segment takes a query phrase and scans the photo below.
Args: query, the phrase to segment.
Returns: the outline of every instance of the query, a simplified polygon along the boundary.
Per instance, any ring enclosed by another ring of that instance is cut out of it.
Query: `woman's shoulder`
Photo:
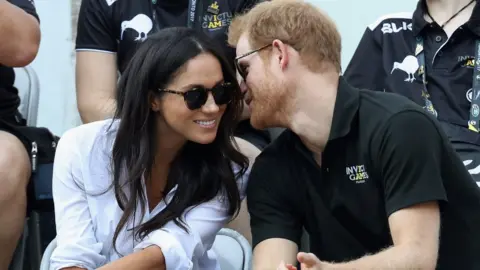
[[[87,151],[87,153],[92,149],[93,145],[99,143],[105,144],[109,142],[109,138],[113,138],[116,131],[116,128],[118,125],[117,121],[112,121],[110,118],[109,120],[105,120],[93,122],[81,125],[70,129],[65,132],[61,137],[59,143],[59,147],[67,147],[72,149],[75,148],[82,152]]]
[[[70,140],[74,139],[78,143],[90,140],[88,139],[94,138],[99,135],[99,132],[107,133],[110,129],[109,128],[110,126],[115,127],[116,121],[108,120],[97,121],[85,124],[80,125],[67,130],[61,137],[60,140],[64,139],[68,139]]]
[[[65,132],[60,139],[57,148],[55,162],[56,167],[59,173],[62,167],[68,168],[67,174],[72,173],[76,175],[76,181],[80,181],[87,191],[95,191],[103,189],[109,185],[109,168],[111,156],[111,148],[115,139],[118,123],[110,119],[81,125]]]

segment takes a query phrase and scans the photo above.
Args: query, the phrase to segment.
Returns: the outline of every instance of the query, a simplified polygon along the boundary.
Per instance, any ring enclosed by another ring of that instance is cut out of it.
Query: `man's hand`
[[[297,259],[301,264],[301,269],[299,270],[320,270],[325,269],[324,264],[312,253],[307,253],[301,252],[297,254]],[[291,264],[286,264],[282,261],[278,267],[277,266],[277,270],[297,270],[297,267],[296,267]]]
[[[322,266],[323,264],[313,253],[309,253],[300,252],[297,256],[297,260],[300,262],[301,266],[301,270],[319,270],[324,269],[326,268]]]

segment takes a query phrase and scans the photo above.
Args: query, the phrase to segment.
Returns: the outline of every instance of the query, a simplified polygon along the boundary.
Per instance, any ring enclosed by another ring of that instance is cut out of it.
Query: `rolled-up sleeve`
[[[146,237],[135,248],[136,251],[155,245],[161,248],[165,259],[166,269],[171,270],[178,270],[193,269],[193,260],[202,256],[211,249],[217,233],[229,221],[231,217],[228,213],[229,204],[227,199],[222,196],[218,196],[210,201],[188,209],[183,215],[183,219],[189,232],[187,232],[173,222],[169,222],[162,228],[151,233]],[[250,170],[246,170],[248,171],[241,177],[237,181],[239,188],[241,198],[245,198],[245,190]],[[234,166],[236,172],[238,167]]]
[[[51,265],[50,269],[56,270],[68,267],[77,267],[89,269],[95,269],[105,263],[106,258],[100,254],[103,244],[98,242],[94,234],[94,230],[85,191],[82,180],[81,169],[81,164],[82,160],[79,156],[78,148],[80,144],[75,135],[76,129],[69,131],[63,135],[58,144],[54,164],[52,189],[55,208],[55,212],[57,235],[57,245],[51,257],[50,261]]]

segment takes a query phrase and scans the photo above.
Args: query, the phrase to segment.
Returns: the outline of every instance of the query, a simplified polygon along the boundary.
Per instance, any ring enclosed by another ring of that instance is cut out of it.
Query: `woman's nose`
[[[216,103],[214,98],[211,92],[208,95],[207,101],[206,102],[202,107],[202,111],[205,113],[215,113],[219,111],[219,107]]]

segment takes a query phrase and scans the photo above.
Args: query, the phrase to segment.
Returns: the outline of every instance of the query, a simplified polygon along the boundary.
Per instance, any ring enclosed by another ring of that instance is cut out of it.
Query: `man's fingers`
[[[299,252],[297,256],[298,261],[303,265],[301,266],[305,265],[306,267],[310,267],[315,266],[318,262],[318,260],[314,254],[310,253]]]

